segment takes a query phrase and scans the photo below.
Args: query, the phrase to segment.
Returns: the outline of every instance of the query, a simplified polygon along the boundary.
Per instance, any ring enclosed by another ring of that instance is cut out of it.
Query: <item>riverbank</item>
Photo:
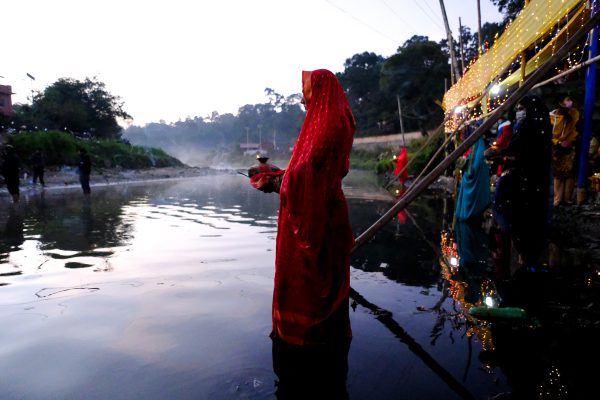
[[[91,174],[90,179],[91,186],[102,184],[114,184],[128,182],[186,178],[198,177],[207,175],[213,173],[209,168],[184,167],[171,167],[140,169],[132,170],[116,168],[104,169],[94,169]],[[47,189],[53,188],[79,185],[79,178],[76,168],[72,167],[64,167],[60,168],[47,168],[44,175],[45,185]],[[25,173],[21,180],[21,190],[34,187],[31,174]]]

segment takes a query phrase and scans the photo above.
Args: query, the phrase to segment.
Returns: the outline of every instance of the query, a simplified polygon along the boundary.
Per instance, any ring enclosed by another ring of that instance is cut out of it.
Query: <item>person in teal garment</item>
[[[480,138],[475,144],[469,156],[463,175],[458,195],[455,216],[457,221],[465,221],[474,219],[480,217],[486,209],[491,204],[490,185],[490,169],[484,158],[485,144],[484,139]]]

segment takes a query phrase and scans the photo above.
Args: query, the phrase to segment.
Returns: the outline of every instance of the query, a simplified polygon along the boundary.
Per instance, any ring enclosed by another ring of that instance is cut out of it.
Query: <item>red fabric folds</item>
[[[344,92],[334,74],[327,70],[316,70],[309,74],[303,73],[303,85],[307,106],[307,114],[281,185],[277,241],[275,281],[273,300],[273,334],[287,342],[300,345],[325,344],[351,338],[351,333],[348,312],[350,250],[354,241],[348,218],[348,210],[341,183],[349,168],[349,158],[355,126],[354,118]]]
[[[405,168],[408,162],[408,153],[406,148],[402,147],[396,159],[396,165],[394,175],[398,176],[401,183],[404,184],[408,178],[408,170],[409,169]]]
[[[250,177],[250,184],[255,188],[262,191],[268,192],[279,191],[274,183],[274,178],[284,174],[285,170],[279,170],[277,171],[266,171],[258,173]],[[263,167],[262,169],[267,169]]]

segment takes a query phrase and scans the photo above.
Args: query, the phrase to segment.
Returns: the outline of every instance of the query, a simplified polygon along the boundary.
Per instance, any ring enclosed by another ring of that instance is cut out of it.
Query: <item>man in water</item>
[[[91,161],[86,149],[82,147],[79,150],[79,162],[78,166],[80,183],[84,194],[89,195],[91,191],[89,183],[91,170]]]

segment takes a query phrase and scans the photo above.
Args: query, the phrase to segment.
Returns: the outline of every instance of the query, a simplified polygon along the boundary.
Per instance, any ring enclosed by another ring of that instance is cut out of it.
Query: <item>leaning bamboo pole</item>
[[[533,89],[540,87],[557,80],[561,78],[569,75],[596,62],[600,61],[600,55],[592,58],[574,66],[569,69],[558,74],[533,86],[532,90]]]
[[[504,103],[489,115],[488,119],[468,137],[450,154],[428,174],[408,190],[403,197],[370,227],[356,239],[352,252],[368,241],[384,226],[416,198],[438,177],[488,130],[489,130],[498,119],[502,115],[519,101],[534,85],[542,80],[547,73],[581,41],[600,19],[600,13],[595,13],[548,61],[526,79],[520,87],[508,97]]]

